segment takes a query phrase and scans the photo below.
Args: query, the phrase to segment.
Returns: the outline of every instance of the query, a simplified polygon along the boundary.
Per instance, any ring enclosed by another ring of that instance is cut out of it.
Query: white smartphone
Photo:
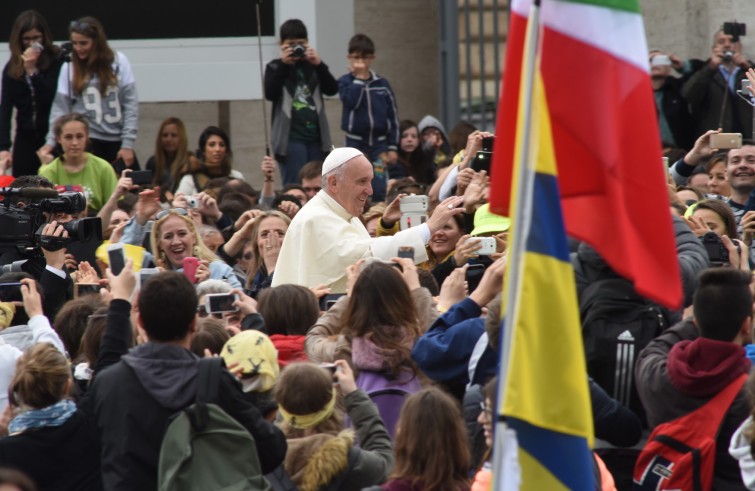
[[[207,313],[212,313],[235,312],[239,309],[232,304],[237,300],[239,300],[239,296],[235,294],[222,294],[207,294],[205,297],[205,307]]]
[[[496,253],[496,241],[494,237],[470,237],[467,241],[479,240],[479,249],[473,253],[475,254],[480,255],[490,255]]]

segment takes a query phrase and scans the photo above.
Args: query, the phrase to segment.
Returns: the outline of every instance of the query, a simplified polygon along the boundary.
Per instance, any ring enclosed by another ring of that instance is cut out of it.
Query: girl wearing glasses
[[[129,62],[125,55],[110,48],[102,24],[94,17],[83,17],[69,25],[70,38],[73,48],[72,61],[62,68],[58,81],[57,90],[50,117],[50,122],[69,111],[86,115],[91,131],[90,145],[92,153],[113,164],[118,159],[115,169],[119,174],[126,167],[138,166],[135,159],[133,147],[137,135],[138,115],[138,100],[134,75]],[[48,133],[45,145],[39,151],[40,159],[45,163],[51,160],[55,139],[53,133]]]
[[[62,61],[59,48],[53,44],[51,32],[45,19],[35,10],[27,10],[17,17],[12,28],[9,43],[11,56],[2,73],[2,93],[0,97],[0,174],[8,167],[12,167],[14,177],[36,174],[41,163],[35,151],[44,143],[49,128],[49,116],[55,94]],[[12,111],[16,108],[15,137],[12,143],[10,135]]]
[[[195,223],[184,209],[176,208],[158,213],[151,232],[151,244],[153,256],[158,266],[170,270],[183,271],[183,262],[185,257],[195,257],[200,260],[196,273],[196,282],[198,283],[209,278],[214,279],[225,280],[234,288],[243,288],[230,266],[219,258],[205,246],[198,233]]]

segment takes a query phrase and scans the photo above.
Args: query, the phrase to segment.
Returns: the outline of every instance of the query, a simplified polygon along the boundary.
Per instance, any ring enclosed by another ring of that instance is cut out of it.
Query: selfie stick
[[[741,98],[751,106],[753,107],[753,120],[752,137],[755,141],[755,102],[753,102],[753,97],[747,88],[750,84],[749,79],[742,79],[742,86],[741,90],[737,90],[737,95]]]
[[[263,123],[265,142],[266,156],[270,156],[270,144],[268,132],[267,121],[266,107],[264,93],[264,77],[262,57],[261,34],[261,28],[260,5],[263,0],[255,0],[257,26],[258,48],[260,75],[262,95],[261,101],[263,118]]]

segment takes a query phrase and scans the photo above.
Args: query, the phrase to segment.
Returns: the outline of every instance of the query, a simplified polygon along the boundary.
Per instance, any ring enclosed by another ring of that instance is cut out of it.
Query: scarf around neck
[[[66,399],[52,405],[41,409],[32,409],[21,413],[14,417],[9,424],[9,434],[13,435],[24,432],[31,429],[37,429],[47,427],[55,427],[63,425],[76,411],[76,405],[71,401]]]

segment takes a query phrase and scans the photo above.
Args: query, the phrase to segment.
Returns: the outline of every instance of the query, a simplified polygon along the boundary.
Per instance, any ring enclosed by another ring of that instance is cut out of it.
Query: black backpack
[[[610,395],[624,406],[629,408],[644,420],[645,414],[635,386],[634,377],[635,364],[641,350],[668,327],[667,318],[660,306],[636,293],[631,282],[622,277],[604,277],[591,282],[583,291],[580,300],[580,313],[588,374]]]

